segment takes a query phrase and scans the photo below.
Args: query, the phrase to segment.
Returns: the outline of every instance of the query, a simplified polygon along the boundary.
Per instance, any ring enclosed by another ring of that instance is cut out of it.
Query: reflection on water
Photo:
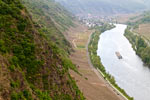
[[[130,96],[134,97],[135,100],[150,100],[150,71],[147,67],[143,66],[143,62],[141,60],[136,54],[131,45],[124,35],[124,32],[127,26],[126,25],[118,24],[117,23],[116,28],[105,32],[100,35],[100,41],[99,39],[97,54],[100,56],[102,64],[105,66],[107,72],[108,72],[115,77],[116,81],[117,84],[127,92]],[[120,52],[121,56],[122,54],[123,59],[118,59],[118,58],[115,53],[116,52]]]

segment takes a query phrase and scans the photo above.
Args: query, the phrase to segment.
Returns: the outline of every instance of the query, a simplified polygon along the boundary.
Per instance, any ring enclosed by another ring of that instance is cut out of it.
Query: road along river
[[[124,35],[124,32],[127,26],[126,25],[118,24],[117,24],[115,28],[107,31],[101,34],[100,37],[100,41],[99,39],[97,54],[100,56],[102,64],[103,64],[107,72],[114,76],[117,84],[123,89],[132,97],[134,97],[135,100],[150,100],[150,69],[144,66],[142,61],[141,60],[136,54],[131,45]],[[116,52],[119,52],[123,58],[124,59],[118,59],[117,55],[116,57]]]

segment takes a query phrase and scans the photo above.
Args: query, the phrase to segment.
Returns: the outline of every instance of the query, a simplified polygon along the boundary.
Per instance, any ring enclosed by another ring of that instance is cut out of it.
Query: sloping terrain
[[[73,20],[73,16],[60,5],[52,0],[21,0],[22,2],[25,6],[32,17],[33,20],[36,27],[39,31],[44,33],[48,39],[50,39],[54,41],[58,46],[64,49],[69,52],[70,46],[70,44],[66,40],[63,34],[69,27],[75,26],[72,20]]]
[[[144,12],[144,13],[138,16],[132,18],[132,20],[128,22],[129,27],[128,28],[127,30],[126,28],[126,33],[125,35],[129,40],[131,43],[133,47],[136,52],[136,54],[140,57],[141,57],[142,60],[146,66],[150,67],[150,54],[149,56],[150,50],[150,30],[149,32],[150,24],[150,12],[148,11],[149,12]],[[136,21],[133,21],[134,20]]]
[[[68,52],[66,52],[64,48],[58,48],[58,46],[64,45],[68,48],[70,47],[65,44],[56,44],[53,42],[56,38],[52,40],[49,32],[57,34],[61,34],[63,36],[54,24],[49,17],[48,24],[52,26],[50,27],[44,24],[40,24],[36,22],[34,16],[29,14],[26,8],[21,4],[19,0],[0,0],[0,100],[58,100],[83,100],[84,98],[82,94],[76,85],[75,81],[71,77],[68,71],[70,68],[75,70],[75,66],[71,62],[68,57]],[[47,16],[42,16],[40,21],[42,21],[42,17],[46,17]]]
[[[133,26],[133,31],[137,33],[139,33],[139,35],[141,35],[148,39],[150,36],[149,27],[150,29],[150,12],[148,11],[146,12],[145,12],[137,16],[130,18],[130,19],[127,24],[131,26],[132,28]]]

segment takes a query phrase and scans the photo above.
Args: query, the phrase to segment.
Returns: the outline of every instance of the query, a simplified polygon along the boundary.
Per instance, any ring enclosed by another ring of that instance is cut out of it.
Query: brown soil
[[[89,59],[87,53],[86,47],[89,37],[93,31],[89,30],[86,27],[79,25],[79,27],[74,28],[70,29],[67,36],[69,41],[71,42],[73,46],[75,51],[71,54],[70,58],[72,59],[73,63],[77,65],[78,67],[79,72],[83,75],[82,76],[78,74],[73,71],[70,71],[71,75],[76,81],[78,86],[83,93],[87,100],[123,100],[123,98],[116,92],[110,86],[100,75],[97,70],[94,69],[89,63]]]
[[[150,24],[141,24],[138,26],[140,27],[134,30],[133,31],[137,33],[139,33],[139,35],[143,35],[145,38],[149,39],[150,37],[150,29],[149,31],[150,27]]]

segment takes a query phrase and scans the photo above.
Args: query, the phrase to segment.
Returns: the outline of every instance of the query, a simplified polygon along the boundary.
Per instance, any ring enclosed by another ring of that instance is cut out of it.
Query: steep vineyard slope
[[[37,29],[41,32],[45,33],[46,37],[47,37],[52,40],[60,47],[64,49],[69,52],[70,46],[70,45],[66,39],[64,37],[63,32],[67,30],[70,27],[75,26],[72,20],[73,20],[73,16],[60,5],[52,0],[21,0],[22,2],[28,10],[29,12],[32,16],[32,18],[35,23],[34,23]],[[40,30],[39,28],[40,26]]]
[[[32,20],[36,20],[35,16],[29,14],[25,7],[21,4],[19,0],[0,0],[0,100],[58,100],[83,100],[84,98],[82,94],[76,85],[75,81],[71,78],[68,72],[69,68],[75,69],[75,67],[67,57],[67,53],[63,48],[58,48],[59,44],[55,44],[52,40],[52,37],[48,37],[50,30],[51,32],[50,36],[52,33],[59,34],[63,36],[54,24],[49,20],[49,24],[45,25],[46,24],[39,24]],[[41,20],[38,20],[42,23],[42,17],[39,17]],[[64,46],[69,47],[65,43]],[[55,40],[59,38],[60,37],[56,37]],[[62,46],[63,43],[59,45]],[[46,26],[50,25],[51,27]],[[39,10],[35,9],[33,10]]]

